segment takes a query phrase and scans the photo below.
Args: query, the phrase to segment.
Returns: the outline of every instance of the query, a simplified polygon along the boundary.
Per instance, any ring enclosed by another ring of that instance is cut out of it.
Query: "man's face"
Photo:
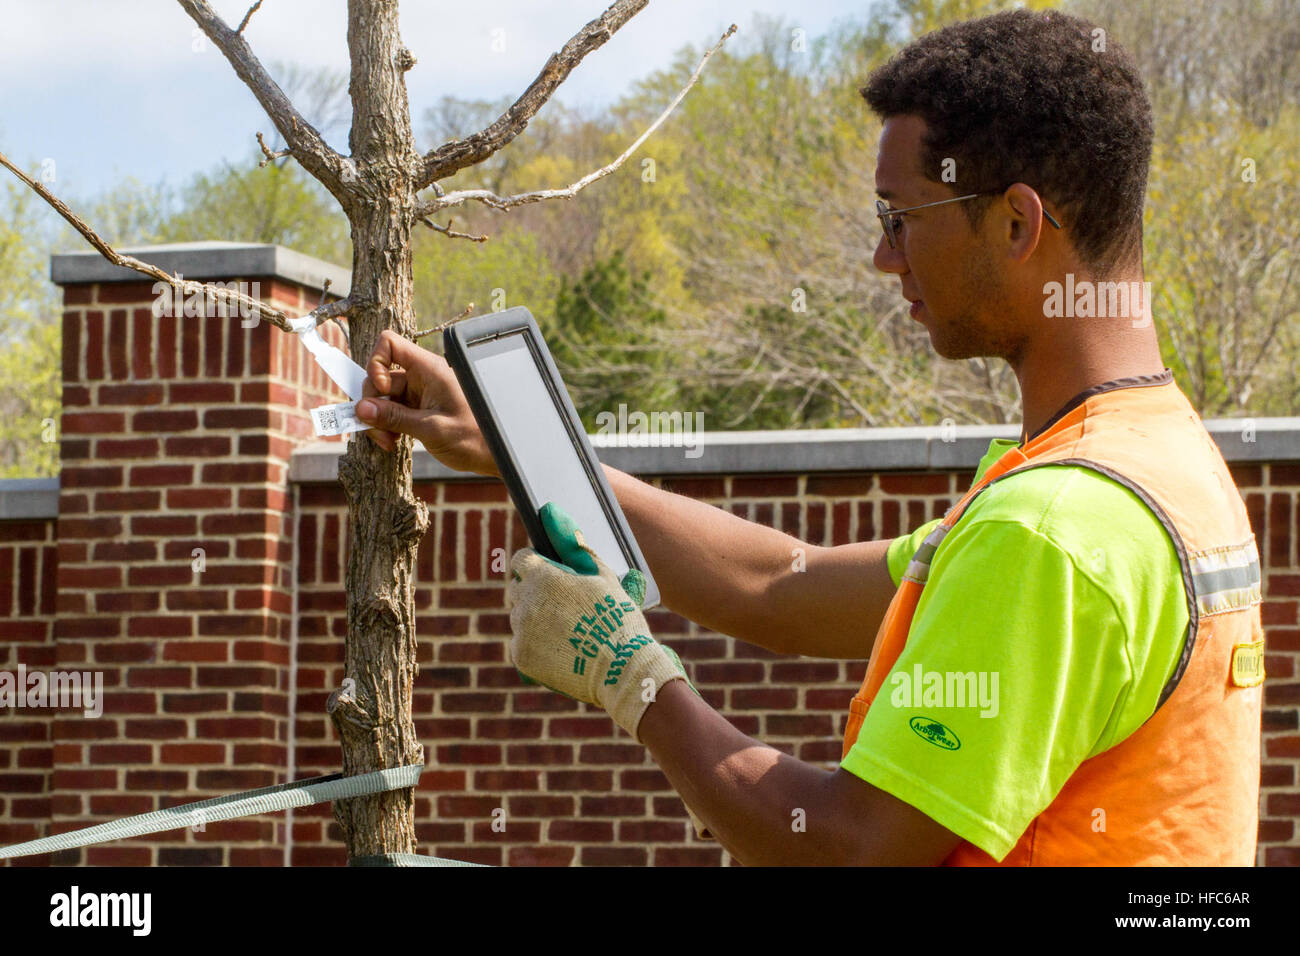
[[[902,296],[914,304],[910,314],[927,329],[937,354],[950,359],[992,356],[1012,359],[1019,350],[1021,337],[1016,333],[1014,310],[1005,292],[1004,272],[1006,264],[991,253],[983,228],[973,230],[961,203],[952,203],[901,215],[902,228],[897,235],[897,249],[891,249],[882,229],[873,262],[878,269],[900,276]],[[922,171],[922,144],[927,124],[917,116],[898,116],[886,120],[881,136],[876,173],[876,192],[892,208],[906,208],[966,194],[972,190],[961,188],[961,170],[957,168],[955,185],[928,180]]]

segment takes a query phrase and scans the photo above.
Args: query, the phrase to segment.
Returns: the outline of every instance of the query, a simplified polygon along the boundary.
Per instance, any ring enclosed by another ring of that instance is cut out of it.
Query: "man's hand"
[[[662,685],[687,676],[676,654],[654,640],[638,605],[644,596],[644,580],[639,571],[629,571],[622,581],[587,545],[569,515],[550,503],[539,512],[545,529],[565,565],[545,558],[529,547],[513,555],[507,597],[513,634],[510,653],[520,674],[569,697],[604,707],[614,720],[638,740],[637,727]]]
[[[366,433],[379,446],[391,452],[394,448],[398,434],[407,434],[420,441],[433,456],[452,469],[499,477],[498,469],[453,372],[445,359],[386,329],[381,336],[369,361],[363,399],[357,404],[357,418],[364,423],[376,426]]]

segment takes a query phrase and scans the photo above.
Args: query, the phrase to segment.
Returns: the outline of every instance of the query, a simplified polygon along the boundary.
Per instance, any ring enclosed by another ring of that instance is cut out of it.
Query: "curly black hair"
[[[1034,12],[1018,9],[948,26],[917,39],[872,73],[861,93],[873,111],[884,119],[901,115],[918,115],[927,125],[922,158],[924,176],[941,183],[943,159],[952,158],[961,193],[1002,190],[1017,182],[1026,182],[1063,213],[1060,219],[1081,259],[1100,274],[1141,260],[1142,212],[1153,137],[1151,106],[1133,59],[1093,23],[1056,11]],[[963,204],[972,226],[978,226],[988,203],[973,200]]]

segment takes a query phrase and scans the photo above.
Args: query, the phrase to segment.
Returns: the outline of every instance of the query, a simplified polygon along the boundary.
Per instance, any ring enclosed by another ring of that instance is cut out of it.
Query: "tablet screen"
[[[534,511],[549,501],[557,504],[573,517],[591,549],[621,578],[630,566],[583,464],[575,450],[574,441],[545,382],[523,331],[470,345],[466,352],[482,383],[484,396],[503,433],[508,435],[526,493]]]

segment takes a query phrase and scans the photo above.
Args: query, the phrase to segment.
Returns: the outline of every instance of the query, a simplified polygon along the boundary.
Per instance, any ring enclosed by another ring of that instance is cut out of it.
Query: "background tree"
[[[46,264],[41,243],[32,241],[43,233],[38,197],[16,183],[6,183],[0,194],[0,304],[0,381],[6,384],[0,391],[0,478],[41,477],[58,474],[58,444],[48,425],[59,418],[60,398],[58,299],[45,274]]]
[[[1300,206],[1295,202],[1300,163],[1295,147],[1300,136],[1300,4],[1293,0],[1227,3],[1187,0],[1152,7],[1110,0],[1085,0],[1080,10],[1107,27],[1134,55],[1149,89],[1156,118],[1144,247],[1163,356],[1200,412],[1205,416],[1293,415],[1300,406],[1300,385],[1294,371],[1300,363],[1300,309],[1296,295],[1300,249]]]

